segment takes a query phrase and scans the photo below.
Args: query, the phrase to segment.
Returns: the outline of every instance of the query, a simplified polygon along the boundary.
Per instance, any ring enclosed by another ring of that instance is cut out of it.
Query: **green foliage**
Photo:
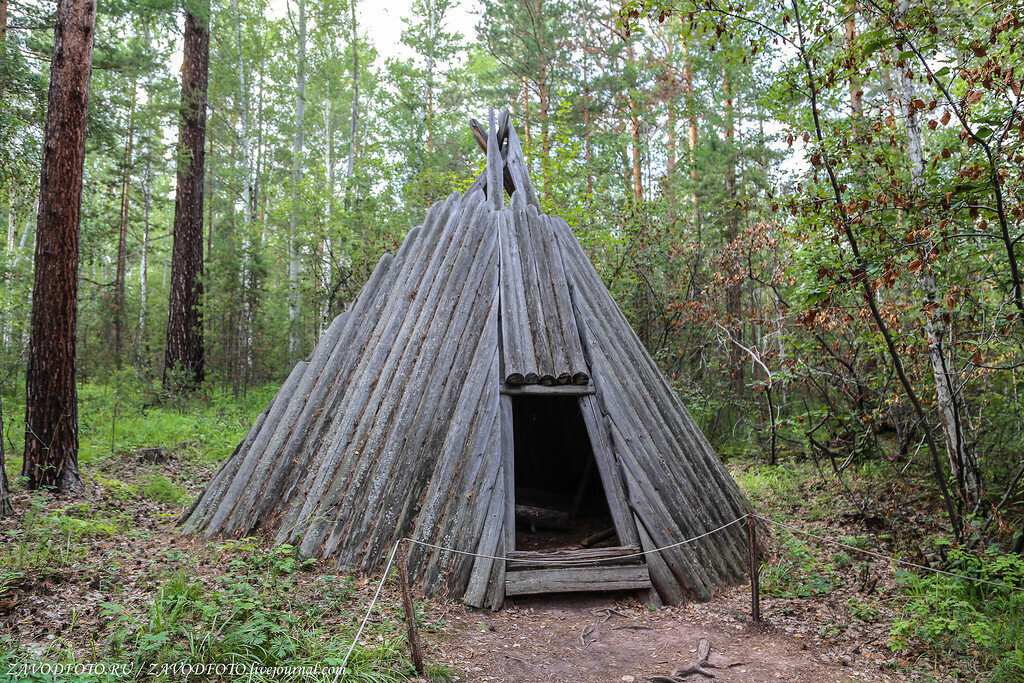
[[[164,475],[158,472],[151,472],[141,479],[141,483],[143,495],[153,501],[170,505],[179,505],[189,497],[183,490]]]
[[[815,558],[806,543],[785,532],[780,532],[778,538],[781,547],[779,557],[776,562],[763,569],[761,576],[761,585],[764,592],[775,597],[794,598],[820,597],[830,593],[834,585],[829,568]]]
[[[1003,588],[935,574],[920,574],[901,573],[898,580],[908,599],[902,610],[902,616],[893,625],[890,642],[894,649],[907,650],[914,643],[925,643],[936,653],[948,653],[967,659],[976,659],[983,669],[991,672],[992,680],[1005,681],[1019,680],[1024,668],[1024,558],[991,550],[977,554],[953,548],[948,554],[946,567],[949,571],[967,576],[1010,586]]]
[[[297,606],[288,604],[286,593],[262,590],[238,578],[222,582],[220,587],[213,590],[199,582],[195,576],[185,572],[178,572],[164,579],[146,615],[139,619],[116,605],[107,605],[107,616],[117,624],[107,645],[111,657],[129,657],[140,670],[158,672],[154,680],[174,679],[166,667],[185,660],[196,667],[234,664],[299,667],[338,667],[344,659],[350,635],[329,631],[318,625],[317,619]],[[404,679],[408,669],[397,626],[376,645],[356,648],[349,662],[347,680],[388,681]],[[267,678],[258,673],[253,680],[330,680],[333,674],[323,674],[318,678],[297,668],[293,673]]]

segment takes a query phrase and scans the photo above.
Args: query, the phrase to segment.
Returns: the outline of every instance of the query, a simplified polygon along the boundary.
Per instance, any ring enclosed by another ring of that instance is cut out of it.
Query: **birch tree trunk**
[[[346,193],[345,208],[350,210],[353,199],[353,188],[355,161],[357,146],[359,115],[359,70],[358,45],[357,0],[351,0],[351,47],[353,54],[353,63],[352,84],[353,90],[350,129],[350,139],[346,173]]]
[[[122,365],[123,340],[124,332],[124,319],[126,303],[127,235],[129,218],[131,175],[133,164],[135,121],[135,111],[137,100],[137,76],[134,76],[131,85],[132,91],[127,124],[127,137],[123,162],[121,196],[119,220],[119,234],[114,293],[115,368],[120,371]]]
[[[241,346],[239,374],[243,388],[247,387],[251,376],[253,339],[252,335],[253,315],[250,275],[252,268],[252,237],[254,209],[253,168],[249,130],[249,95],[243,51],[241,28],[241,18],[238,7],[238,0],[232,0],[232,6],[235,22],[235,32],[237,55],[237,75],[239,83],[239,122],[238,139],[243,167],[243,223],[241,231],[241,249],[240,282],[242,293],[242,314],[239,320],[239,338]]]
[[[300,195],[300,185],[302,178],[302,160],[304,144],[304,125],[306,90],[306,36],[307,32],[305,0],[298,0],[298,46],[297,83],[295,106],[295,126],[292,153],[292,201],[288,236],[289,280],[289,353],[294,359],[301,353],[301,337],[299,328],[300,304],[300,267],[296,245],[298,226]]]
[[[957,485],[958,495],[970,507],[976,507],[981,498],[982,486],[976,456],[966,436],[964,421],[965,412],[962,397],[957,387],[955,374],[950,365],[944,346],[948,331],[942,317],[937,284],[932,265],[932,254],[937,251],[932,238],[923,239],[921,250],[921,262],[918,278],[924,294],[924,325],[936,394],[936,404],[951,470]],[[921,126],[913,104],[915,93],[913,81],[907,75],[907,68],[896,66],[894,81],[904,120],[908,143],[907,153],[910,164],[911,184],[914,192],[920,192],[924,185],[924,167]],[[910,10],[910,0],[900,0],[898,10],[901,16]]]
[[[78,445],[76,366],[77,296],[81,202],[88,102],[96,12],[95,0],[59,0],[56,10],[53,49],[41,172],[39,210],[37,223],[30,342],[26,378],[26,405],[24,458],[22,473],[28,488],[53,487],[62,492],[80,492],[83,487],[77,463]]]

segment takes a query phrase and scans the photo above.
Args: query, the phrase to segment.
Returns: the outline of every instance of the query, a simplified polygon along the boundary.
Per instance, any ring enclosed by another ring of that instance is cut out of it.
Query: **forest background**
[[[360,23],[356,0],[216,0],[186,4],[209,27],[210,50],[203,216],[203,386],[186,394],[163,386],[180,109],[183,6],[171,0],[109,0],[99,4],[88,116],[79,267],[77,367],[82,399],[82,466],[146,445],[145,416],[185,407],[187,401],[248,406],[308,354],[331,319],[351,302],[383,252],[393,252],[433,202],[468,186],[484,164],[466,123],[493,105],[509,105],[520,130],[543,208],[566,218],[648,349],[721,454],[776,466],[808,461],[839,495],[854,498],[862,513],[909,521],[918,506],[931,514],[908,534],[947,567],[972,557],[1004,580],[1022,580],[1021,564],[991,566],[1024,551],[1024,428],[1024,288],[1019,260],[1024,229],[1024,123],[1021,116],[1021,15],[1010,2],[816,2],[593,3],[574,0],[482,0],[474,41],[451,29],[452,0],[413,0],[401,31],[402,55],[379,60],[374,38]],[[0,307],[0,357],[8,466],[16,485],[25,430],[23,419],[41,159],[54,20],[52,2],[0,0]],[[855,471],[870,484],[854,494],[842,478]],[[106,407],[90,416],[90,400]]]

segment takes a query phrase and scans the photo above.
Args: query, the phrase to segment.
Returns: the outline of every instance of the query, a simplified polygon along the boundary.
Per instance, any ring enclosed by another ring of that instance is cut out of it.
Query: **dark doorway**
[[[618,544],[605,493],[577,396],[512,396],[513,416],[516,523],[515,550],[524,551],[613,546]]]

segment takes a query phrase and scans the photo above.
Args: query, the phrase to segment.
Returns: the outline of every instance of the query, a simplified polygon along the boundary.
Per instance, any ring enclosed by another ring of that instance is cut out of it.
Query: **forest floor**
[[[0,523],[0,680],[25,661],[128,663],[141,679],[172,662],[210,663],[238,658],[270,664],[340,664],[380,577],[339,573],[331,564],[301,559],[291,548],[274,548],[255,539],[210,541],[178,535],[175,523],[186,502],[197,494],[216,468],[214,463],[188,456],[188,443],[158,464],[142,462],[132,455],[98,461],[86,470],[86,495],[71,499],[17,490],[14,516]],[[780,531],[767,542],[771,558],[764,572],[762,607],[767,627],[753,630],[748,622],[749,591],[739,586],[708,602],[653,609],[632,595],[550,596],[516,600],[497,614],[438,599],[418,599],[416,604],[431,680],[488,681],[652,681],[694,661],[699,640],[706,637],[722,669],[714,673],[724,681],[974,680],[981,664],[971,650],[940,658],[932,644],[899,634],[906,602],[891,564],[819,547]],[[905,526],[919,531],[936,528],[924,498],[916,508],[904,505],[898,522],[878,513],[890,493],[876,489],[870,501],[837,496],[803,464],[772,468],[736,459],[732,471],[760,511],[857,546],[893,552]],[[352,680],[400,680],[415,677],[407,658],[400,597],[391,579],[351,660]]]

